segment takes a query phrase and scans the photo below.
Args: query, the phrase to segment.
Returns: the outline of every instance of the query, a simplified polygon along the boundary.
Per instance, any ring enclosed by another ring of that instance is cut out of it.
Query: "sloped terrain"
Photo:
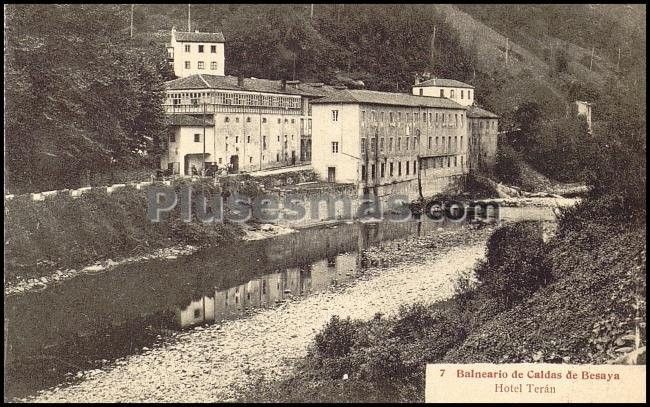
[[[556,243],[550,254],[553,264],[553,274],[557,280],[537,292],[526,302],[495,317],[470,335],[462,345],[452,350],[445,356],[444,361],[458,363],[506,363],[529,362],[596,364],[604,363],[629,351],[633,342],[623,337],[635,334],[634,325],[636,297],[641,299],[639,306],[644,321],[645,277],[645,228],[617,234],[610,229],[605,237],[601,235],[605,230],[580,231],[573,233]]]

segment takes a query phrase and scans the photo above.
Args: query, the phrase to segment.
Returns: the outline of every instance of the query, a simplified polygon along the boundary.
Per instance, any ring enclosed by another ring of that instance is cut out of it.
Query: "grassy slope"
[[[550,255],[553,262],[553,271],[556,281],[535,293],[527,302],[497,316],[469,336],[462,345],[450,351],[445,357],[445,361],[461,363],[480,362],[493,363],[540,362],[559,363],[566,356],[571,363],[603,363],[619,355],[613,351],[622,346],[615,341],[622,336],[634,332],[634,292],[640,286],[645,287],[645,227],[630,231],[606,229],[574,232],[555,243]]]

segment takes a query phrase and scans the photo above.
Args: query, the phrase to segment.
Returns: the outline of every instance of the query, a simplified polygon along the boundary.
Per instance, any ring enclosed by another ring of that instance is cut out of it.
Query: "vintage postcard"
[[[200,4],[5,4],[4,117],[4,402],[219,402],[594,403],[645,402],[646,313],[646,4]]]

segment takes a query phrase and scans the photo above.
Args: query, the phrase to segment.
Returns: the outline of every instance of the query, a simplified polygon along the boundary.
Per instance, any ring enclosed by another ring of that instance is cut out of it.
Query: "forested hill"
[[[502,116],[501,128],[513,124],[513,111],[534,100],[547,118],[564,116],[567,102],[579,99],[597,102],[596,120],[616,117],[618,113],[645,115],[645,6],[531,5],[516,6],[480,5],[332,5],[318,4],[310,5],[197,4],[191,6],[191,29],[205,32],[222,31],[226,39],[226,74],[275,79],[296,79],[334,84],[362,80],[367,89],[408,92],[416,75],[425,72],[474,84],[478,103]],[[164,42],[168,41],[172,26],[187,31],[187,4],[141,4],[134,7],[134,37],[130,37],[130,5],[9,5],[6,10],[6,108],[7,182],[17,190],[74,186],[84,174],[131,167],[144,160],[155,162],[157,140],[164,131],[164,115],[161,108],[162,82],[172,75],[165,62]],[[614,95],[627,95],[613,103]]]

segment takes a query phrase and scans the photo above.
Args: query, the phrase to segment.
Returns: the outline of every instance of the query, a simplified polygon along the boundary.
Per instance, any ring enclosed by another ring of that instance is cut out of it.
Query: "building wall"
[[[469,149],[470,168],[473,170],[479,170],[492,168],[495,163],[498,144],[498,119],[494,118],[469,118],[469,128],[468,128],[470,144]]]
[[[224,47],[224,43],[209,43],[187,42],[180,42],[176,41],[174,32],[172,32],[171,43],[173,50],[173,64],[174,72],[177,77],[186,77],[195,74],[202,74],[224,75],[225,52]],[[198,61],[204,61],[204,66],[203,70],[198,68]],[[203,45],[203,53],[198,52],[199,45]],[[216,46],[216,53],[211,52],[211,46]],[[217,63],[216,69],[212,69],[212,61]],[[191,51],[185,52],[185,46],[189,45]],[[185,66],[186,61],[190,63],[190,67],[188,70]]]
[[[313,129],[312,142],[313,153],[312,158],[312,167],[322,180],[328,180],[328,167],[335,167],[335,181],[343,183],[357,183],[359,176],[360,143],[359,142],[360,120],[359,106],[351,104],[315,104],[312,108]],[[334,153],[332,149],[332,142],[338,143],[338,152]],[[338,111],[337,121],[333,121],[332,111]]]
[[[199,172],[202,168],[203,140],[204,135],[202,126],[175,126],[171,129],[174,135],[174,141],[168,140],[166,152],[161,156],[161,169],[167,169],[169,163],[174,163],[174,171],[181,174],[191,175],[191,172],[186,174],[185,163],[185,156],[189,155],[189,163],[187,168],[188,172],[194,164]],[[206,126],[205,131],[205,158],[206,162],[212,162],[215,156],[214,143],[214,127]],[[195,142],[194,135],[199,134],[199,142]]]
[[[443,87],[439,86],[416,86],[418,85],[412,87],[412,94],[417,95],[433,97],[441,97],[441,90],[444,90],[444,97],[448,98],[464,106],[469,106],[473,104],[474,100],[474,89],[468,88]],[[453,96],[451,95],[453,90]]]
[[[464,109],[421,108],[375,105],[355,105],[315,104],[313,108],[314,126],[313,139],[315,154],[313,159],[314,169],[323,180],[327,180],[327,167],[336,166],[336,181],[357,184],[361,194],[366,186],[371,190],[377,184],[378,196],[383,197],[403,195],[413,200],[419,196],[418,185],[418,156],[423,161],[422,186],[424,196],[440,192],[454,180],[468,173],[468,150],[467,121]],[[339,145],[339,154],[332,153],[331,142],[342,139],[346,142]],[[332,110],[339,110],[339,122],[332,122]],[[433,161],[445,160],[445,167],[440,164],[434,167]],[[419,143],[415,137],[419,130]],[[361,175],[364,170],[368,177]]]

